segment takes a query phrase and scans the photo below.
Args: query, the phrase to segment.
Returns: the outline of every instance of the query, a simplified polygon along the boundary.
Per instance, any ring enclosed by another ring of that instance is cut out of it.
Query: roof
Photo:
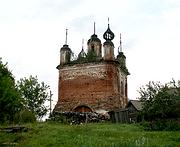
[[[96,33],[95,35],[94,33],[88,41],[87,44],[88,44],[94,41],[97,42],[101,43],[101,40],[97,37]]]
[[[108,28],[104,34],[103,33],[103,37],[106,41],[109,40],[110,41],[114,39],[115,35],[114,34],[110,29],[109,25],[108,23]]]
[[[81,52],[78,54],[78,58],[85,58],[86,56],[86,54],[83,48],[82,48]]]
[[[130,100],[128,103],[127,107],[131,104],[139,111],[143,110],[142,109],[142,102],[137,100]]]
[[[70,51],[71,53],[71,50],[67,44],[64,44],[62,48],[59,50],[64,51]]]

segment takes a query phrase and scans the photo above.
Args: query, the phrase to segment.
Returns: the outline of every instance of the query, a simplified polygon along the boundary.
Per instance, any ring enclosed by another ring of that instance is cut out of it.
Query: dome
[[[126,56],[122,53],[124,52],[119,52],[119,54],[117,56],[118,59],[122,58],[126,59]]]
[[[78,54],[78,58],[86,58],[86,54],[83,48],[82,48],[81,52]]]
[[[96,33],[95,35],[94,33],[88,41],[87,44],[91,43],[92,42],[97,42],[101,43],[101,40],[97,37]]]
[[[63,47],[61,49],[61,51],[70,51],[71,53],[71,50],[67,44],[63,45]]]
[[[109,40],[109,41],[113,40],[115,35],[114,34],[111,30],[110,31],[109,25],[108,23],[108,28],[103,35],[103,37],[106,41]]]

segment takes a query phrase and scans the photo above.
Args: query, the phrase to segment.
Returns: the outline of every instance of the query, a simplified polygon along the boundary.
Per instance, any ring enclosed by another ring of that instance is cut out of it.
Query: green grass
[[[176,147],[180,146],[180,132],[160,131],[144,131],[140,126],[131,124],[118,124],[104,123],[94,124],[72,125],[65,125],[60,123],[50,122],[52,123],[47,123],[27,124],[26,127],[30,128],[28,132],[18,133],[8,133],[0,132],[0,147],[2,143],[17,143],[17,146],[28,147],[64,147],[105,147],[137,147],[153,146],[156,147]]]

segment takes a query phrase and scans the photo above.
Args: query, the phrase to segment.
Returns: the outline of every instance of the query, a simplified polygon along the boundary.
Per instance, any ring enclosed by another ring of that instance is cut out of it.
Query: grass
[[[0,132],[0,147],[2,143],[18,143],[13,146],[32,147],[64,147],[107,147],[137,147],[153,146],[156,147],[176,147],[180,146],[180,132],[162,131],[144,131],[140,126],[131,124],[115,124],[107,123],[75,125],[67,125],[59,123],[53,122],[49,123],[45,122],[47,123],[27,124],[26,123],[26,127],[30,128],[28,132],[16,133],[8,133]]]

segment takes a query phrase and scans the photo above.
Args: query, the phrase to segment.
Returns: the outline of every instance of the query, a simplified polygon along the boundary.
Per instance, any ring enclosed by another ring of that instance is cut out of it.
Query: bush
[[[180,131],[180,121],[178,120],[155,120],[157,121],[143,122],[140,124],[143,126],[144,130],[155,131]]]
[[[15,122],[16,123],[32,123],[36,121],[35,113],[34,115],[31,111],[25,109],[21,111],[15,115],[14,123]]]

